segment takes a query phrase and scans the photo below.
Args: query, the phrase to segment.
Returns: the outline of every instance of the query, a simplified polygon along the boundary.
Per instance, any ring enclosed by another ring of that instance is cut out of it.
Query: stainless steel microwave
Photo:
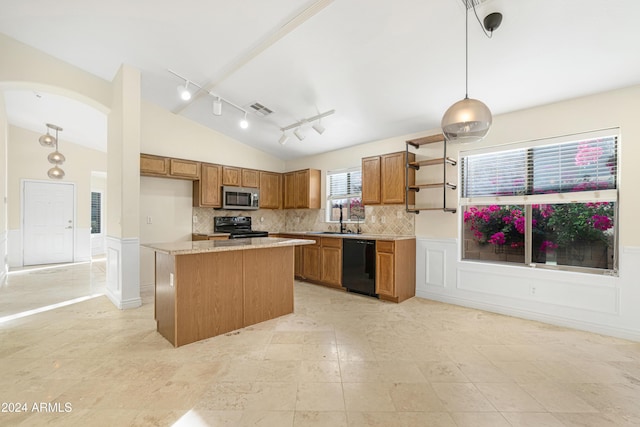
[[[223,186],[223,209],[234,210],[255,210],[259,209],[259,189],[254,188]]]

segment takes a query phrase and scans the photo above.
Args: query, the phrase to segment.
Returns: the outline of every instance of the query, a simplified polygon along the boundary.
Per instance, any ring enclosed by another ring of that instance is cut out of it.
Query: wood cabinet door
[[[260,174],[260,208],[275,209],[279,209],[281,204],[281,174],[261,171]]]
[[[341,239],[331,238],[322,238],[321,257],[321,282],[330,285],[338,287],[341,286],[342,270],[342,243]]]
[[[247,169],[242,169],[241,174],[241,185],[244,187],[259,188],[259,171],[255,170]]]
[[[302,276],[307,279],[319,281],[321,276],[320,271],[320,257],[321,253],[319,243],[314,245],[306,245],[302,247],[303,255],[303,272]]]
[[[300,171],[296,171],[295,174],[294,194],[295,206],[297,208],[309,208],[309,170],[304,170]]]
[[[405,202],[405,153],[401,152],[381,156],[381,202],[384,204],[401,204]]]
[[[140,154],[140,174],[146,176],[167,176],[169,171],[168,167],[169,163],[169,159],[164,157],[157,156],[144,154]]]
[[[302,277],[303,275],[303,246],[295,246],[294,253],[294,276],[297,277]]]
[[[290,173],[285,173],[283,177],[284,181],[284,209],[291,209],[296,208],[295,191],[295,173],[289,172]]]
[[[394,242],[390,241],[382,241],[380,240],[376,242],[376,293],[391,297],[395,297],[395,263]]]
[[[178,159],[171,158],[169,161],[169,176],[177,178],[182,178],[195,180],[199,179],[200,175],[200,163],[194,161]]]
[[[222,185],[227,186],[241,186],[241,169],[236,167],[224,166],[223,168],[223,172]]]
[[[194,181],[193,193],[194,201],[194,206],[203,207],[221,207],[222,205],[221,185],[222,173],[222,168],[220,165],[216,165],[203,163],[201,166],[201,177],[199,181]]]
[[[375,205],[381,203],[381,190],[380,186],[381,182],[381,160],[380,156],[372,156],[374,157],[362,158],[362,201],[364,205]]]

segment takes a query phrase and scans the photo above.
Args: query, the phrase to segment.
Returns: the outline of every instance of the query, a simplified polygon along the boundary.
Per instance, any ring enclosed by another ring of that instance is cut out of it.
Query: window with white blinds
[[[463,198],[478,197],[531,195],[617,189],[617,135],[530,147],[504,151],[469,155],[462,158],[461,177]]]
[[[364,208],[361,197],[362,191],[362,175],[360,167],[347,170],[333,171],[327,171],[327,199],[326,220],[329,222],[338,222],[342,216],[343,221],[350,222],[358,222],[364,220]]]
[[[362,190],[362,178],[361,170],[352,170],[344,172],[327,172],[328,180],[328,199],[341,199],[353,197],[360,197]]]

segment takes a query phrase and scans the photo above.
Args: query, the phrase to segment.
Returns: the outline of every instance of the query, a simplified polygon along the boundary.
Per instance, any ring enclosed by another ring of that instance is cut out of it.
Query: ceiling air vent
[[[272,110],[257,102],[256,102],[248,107],[252,110],[259,116],[261,117],[265,117],[273,113],[273,111]]]

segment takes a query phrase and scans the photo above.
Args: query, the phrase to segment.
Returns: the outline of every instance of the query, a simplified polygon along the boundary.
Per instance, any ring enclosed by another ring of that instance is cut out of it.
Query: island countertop
[[[185,241],[175,242],[153,243],[141,245],[157,252],[173,255],[182,255],[204,253],[242,250],[261,249],[272,247],[278,247],[304,245],[313,244],[313,241],[301,239],[264,237],[253,238],[220,240]]]
[[[344,233],[320,231],[283,231],[285,232],[274,233],[277,234],[295,236],[297,235],[317,238],[321,237],[355,239],[380,240],[394,241],[415,239],[417,237],[413,235],[401,235],[379,234],[363,233],[359,234],[355,233]]]

